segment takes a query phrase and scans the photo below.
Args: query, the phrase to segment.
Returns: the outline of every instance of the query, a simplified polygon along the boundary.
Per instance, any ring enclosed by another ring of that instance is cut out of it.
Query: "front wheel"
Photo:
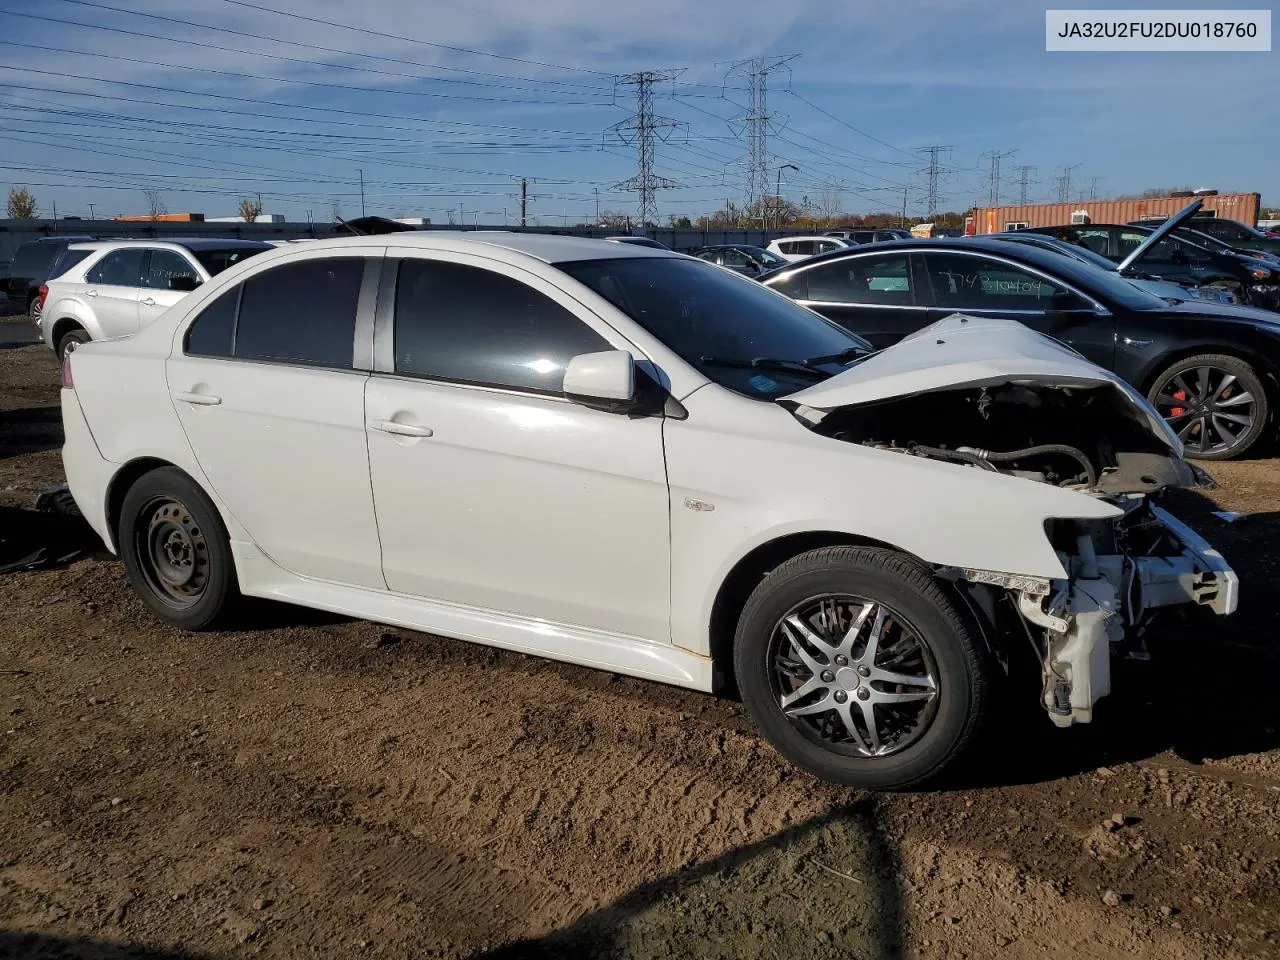
[[[919,786],[941,774],[960,756],[979,731],[988,700],[989,659],[950,594],[927,569],[905,555],[885,549],[842,546],[809,551],[781,565],[760,583],[743,608],[735,640],[735,669],[744,705],[760,731],[788,759],[823,780],[870,789],[898,789]]]
[[[131,585],[145,604],[162,621],[185,630],[209,629],[228,616],[239,597],[226,529],[212,501],[188,476],[175,467],[164,467],[143,475],[127,492],[122,505],[117,539]]]
[[[1234,356],[1205,354],[1191,357],[1177,362],[1158,375],[1149,394],[1149,400],[1183,443],[1188,457],[1209,460],[1222,460],[1242,456],[1258,441],[1266,428],[1270,406],[1265,386],[1253,366]]]

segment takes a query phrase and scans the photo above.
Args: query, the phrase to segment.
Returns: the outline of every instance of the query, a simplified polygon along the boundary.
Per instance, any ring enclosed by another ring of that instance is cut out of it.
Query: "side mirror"
[[[636,391],[634,358],[627,350],[610,350],[574,356],[567,364],[563,381],[563,392],[568,399],[607,409],[624,408],[635,400]]]
[[[196,278],[188,275],[181,275],[170,277],[168,281],[168,289],[172,291],[185,292],[189,292],[194,290],[200,285],[200,281]]]

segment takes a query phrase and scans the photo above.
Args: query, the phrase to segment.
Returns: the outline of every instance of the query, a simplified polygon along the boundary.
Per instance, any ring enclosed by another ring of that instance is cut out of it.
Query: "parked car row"
[[[243,595],[279,600],[709,691],[733,682],[759,731],[796,765],[832,781],[872,788],[914,787],[950,769],[976,741],[1000,685],[1024,682],[1057,726],[1086,722],[1111,686],[1110,651],[1140,651],[1150,623],[1168,606],[1228,615],[1237,607],[1238,577],[1214,549],[1153,501],[1163,490],[1205,482],[1176,435],[1210,456],[1224,443],[1252,442],[1268,409],[1260,375],[1239,358],[1199,356],[1223,329],[1268,357],[1276,336],[1249,308],[1199,304],[1181,310],[1115,275],[1060,253],[998,240],[900,241],[840,249],[751,281],[726,266],[640,245],[544,235],[441,232],[326,240],[256,251],[215,272],[191,249],[88,246],[73,276],[86,297],[110,256],[133,257],[113,276],[149,294],[195,273],[204,281],[130,336],[85,343],[63,354],[64,465],[74,499],[156,617],[186,630],[226,623]],[[1131,386],[1153,372],[1165,418]]]

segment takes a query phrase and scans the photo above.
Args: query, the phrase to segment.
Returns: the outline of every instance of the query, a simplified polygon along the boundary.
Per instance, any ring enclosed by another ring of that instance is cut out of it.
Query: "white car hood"
[[[912,334],[895,345],[873,355],[843,373],[784,398],[788,403],[812,410],[826,411],[923,393],[966,387],[977,388],[1007,383],[1064,387],[1093,387],[1110,384],[1147,420],[1155,434],[1181,457],[1181,442],[1146,399],[1114,374],[1094,364],[1066,346],[1013,320],[954,314]]]

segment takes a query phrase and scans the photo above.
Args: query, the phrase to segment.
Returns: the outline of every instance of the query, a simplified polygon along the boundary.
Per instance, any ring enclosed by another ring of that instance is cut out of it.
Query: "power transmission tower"
[[[1036,181],[1030,180],[1030,175],[1036,170],[1035,166],[1023,164],[1016,168],[1019,172],[1019,203],[1025,206],[1028,202],[1028,186]]]
[[[636,111],[633,116],[608,128],[623,144],[636,144],[638,157],[638,170],[636,175],[615,185],[614,189],[639,193],[639,217],[642,225],[657,223],[656,191],[679,186],[675,181],[655,175],[653,169],[655,139],[666,141],[681,125],[678,121],[656,115],[653,110],[653,87],[655,83],[675,80],[682,70],[664,71],[642,71],[616,78],[616,84],[636,87]]]
[[[1089,195],[1089,200],[1093,201],[1097,199],[1097,189],[1098,181],[1102,178],[1099,176],[1092,176]]]
[[[1057,179],[1058,183],[1058,202],[1063,203],[1069,202],[1070,196],[1071,172],[1075,169],[1082,165],[1080,163],[1060,167],[1061,173]]]
[[[932,219],[937,213],[939,199],[943,199],[939,193],[939,183],[941,175],[947,171],[941,166],[941,158],[944,154],[948,154],[952,148],[946,145],[932,145],[920,149],[918,152],[930,158],[928,166],[917,172],[927,175],[927,214]]]
[[[1014,154],[1016,150],[990,151],[982,155],[990,158],[989,205],[993,207],[998,206],[999,201],[1000,169],[1001,160]]]
[[[746,208],[750,208],[767,195],[769,183],[769,161],[768,138],[774,121],[780,114],[770,112],[767,105],[768,80],[771,75],[785,69],[789,71],[788,63],[800,55],[796,54],[769,58],[753,58],[729,64],[725,77],[725,83],[735,76],[746,80],[749,100],[746,114],[731,121],[731,130],[735,123],[744,124],[748,141],[745,193]],[[742,133],[740,128],[734,132]]]

